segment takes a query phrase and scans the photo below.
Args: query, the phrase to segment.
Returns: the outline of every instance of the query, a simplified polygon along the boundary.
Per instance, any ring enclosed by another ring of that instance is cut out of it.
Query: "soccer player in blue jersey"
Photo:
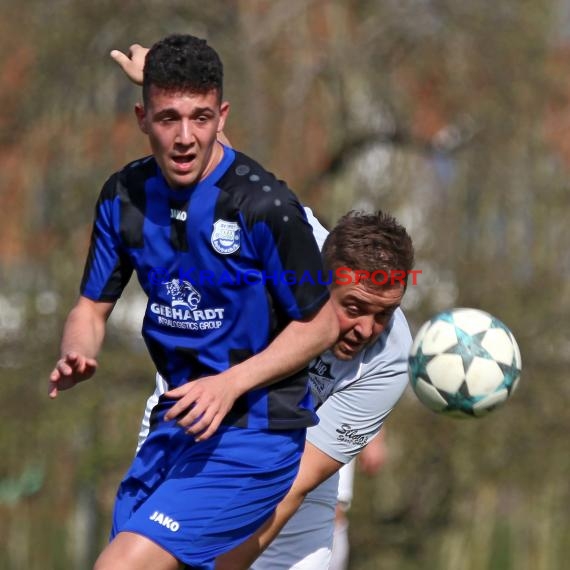
[[[322,269],[319,252],[304,211],[290,190],[253,160],[217,141],[230,109],[222,97],[222,65],[216,52],[202,40],[189,36],[171,36],[153,45],[145,60],[142,104],[135,106],[139,127],[148,137],[153,155],[131,163],[106,181],[97,204],[91,245],[81,285],[81,296],[65,322],[60,358],[50,376],[50,398],[94,375],[108,317],[134,271],[148,298],[142,333],[155,365],[170,389],[154,408],[150,432],[118,490],[110,543],[96,562],[95,570],[175,570],[182,564],[198,569],[212,569],[215,558],[245,540],[267,519],[290,487],[297,472],[307,427],[316,423],[307,386],[306,364],[336,340],[339,325],[318,272]],[[283,279],[292,274],[306,279]]]
[[[246,570],[263,549],[268,548],[253,564],[252,570],[321,570],[329,565],[333,540],[334,516],[339,489],[337,472],[343,465],[350,467],[350,462],[378,432],[407,385],[407,357],[411,343],[409,328],[399,307],[406,285],[401,281],[388,279],[385,285],[377,285],[363,278],[359,283],[347,283],[331,286],[331,297],[340,325],[340,335],[331,349],[314,360],[309,368],[312,391],[320,406],[317,412],[321,423],[308,429],[305,451],[295,483],[270,520],[241,546],[218,559],[216,570]],[[390,274],[394,271],[411,271],[413,264],[413,245],[406,231],[392,217],[379,213],[375,215],[345,215],[329,235],[310,211],[306,209],[313,231],[325,258],[328,270],[352,267],[372,273],[380,269]],[[112,56],[132,81],[140,83],[146,47],[132,45],[128,56],[114,50]],[[139,445],[145,440],[151,415],[160,395],[168,388],[158,374],[155,394],[149,398],[139,438]]]

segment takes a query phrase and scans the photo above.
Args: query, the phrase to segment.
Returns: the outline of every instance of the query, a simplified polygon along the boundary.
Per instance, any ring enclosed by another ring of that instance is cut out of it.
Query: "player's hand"
[[[132,44],[129,49],[128,55],[118,50],[112,50],[110,53],[111,58],[121,67],[123,71],[131,81],[138,85],[142,85],[143,81],[143,71],[146,55],[148,53],[149,49],[137,44]]]
[[[59,391],[70,389],[80,382],[88,379],[93,376],[97,367],[97,363],[95,359],[86,357],[80,354],[73,352],[68,352],[65,356],[58,360],[54,369],[50,375],[49,382],[48,394],[51,399],[56,398]]]
[[[213,435],[239,395],[234,387],[234,383],[227,377],[227,373],[222,373],[215,376],[204,377],[190,382],[165,394],[169,398],[178,399],[178,402],[165,414],[165,420],[177,420],[178,425],[186,429],[186,433],[193,435],[196,441],[204,441]]]

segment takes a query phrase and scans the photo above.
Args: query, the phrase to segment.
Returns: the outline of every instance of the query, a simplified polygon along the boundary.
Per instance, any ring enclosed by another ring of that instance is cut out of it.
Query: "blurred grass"
[[[0,369],[4,397],[0,403],[3,425],[0,435],[0,489],[4,488],[10,492],[0,496],[0,568],[13,570],[22,569],[63,569],[88,567],[107,539],[115,490],[134,454],[138,430],[146,398],[153,391],[154,375],[147,354],[130,350],[128,358],[124,358],[125,347],[119,343],[103,353],[98,371],[94,378],[70,391],[62,392],[54,402],[47,399],[47,377],[54,361],[42,361],[39,373],[36,368],[41,362],[34,361],[8,373]],[[31,469],[41,473],[41,478],[30,479]]]
[[[523,441],[529,432],[541,429],[521,416],[517,396],[502,409],[483,419],[462,421],[444,418],[419,409],[412,393],[408,395],[391,420],[387,435],[391,454],[387,466],[375,479],[357,478],[353,507],[350,512],[351,570],[414,570],[418,569],[451,570],[561,570],[567,567],[570,551],[568,540],[570,524],[568,472],[569,462],[566,437],[541,438],[540,450],[523,449],[519,442],[501,438],[501,432]],[[512,422],[527,428],[518,430],[506,429]]]

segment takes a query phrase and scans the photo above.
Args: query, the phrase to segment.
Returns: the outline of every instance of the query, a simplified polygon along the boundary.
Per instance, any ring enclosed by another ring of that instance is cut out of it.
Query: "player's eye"
[[[350,305],[345,308],[347,314],[351,317],[356,317],[360,316],[361,312],[361,310],[355,305]]]
[[[376,322],[380,323],[384,323],[389,320],[392,316],[394,311],[384,311],[376,313],[375,318]]]

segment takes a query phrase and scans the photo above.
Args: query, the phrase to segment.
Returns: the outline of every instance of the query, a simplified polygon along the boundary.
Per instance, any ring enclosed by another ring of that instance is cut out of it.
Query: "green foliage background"
[[[148,45],[170,32],[184,31],[207,37],[226,63],[226,97],[233,103],[228,133],[234,144],[282,176],[330,224],[351,207],[383,208],[395,213],[409,229],[417,246],[417,267],[423,271],[417,287],[407,293],[406,311],[414,330],[436,311],[453,306],[475,306],[493,313],[511,327],[521,346],[524,372],[520,388],[508,405],[483,420],[459,422],[429,413],[408,393],[388,423],[389,463],[375,479],[359,478],[351,515],[352,570],[386,569],[545,570],[563,569],[570,553],[566,538],[570,531],[568,471],[570,261],[568,180],[570,132],[568,23],[565,3],[545,0],[464,1],[440,0],[301,0],[181,1],[4,0],[0,5],[0,344],[0,567],[12,570],[88,568],[106,539],[115,489],[132,456],[145,399],[153,389],[153,368],[135,331],[119,318],[111,323],[96,378],[51,402],[46,397],[47,377],[56,358],[62,323],[76,296],[87,244],[93,206],[102,183],[111,172],[148,150],[131,113],[138,95],[107,56],[112,48],[126,49],[134,41]],[[124,318],[133,317],[134,282],[120,305]]]

